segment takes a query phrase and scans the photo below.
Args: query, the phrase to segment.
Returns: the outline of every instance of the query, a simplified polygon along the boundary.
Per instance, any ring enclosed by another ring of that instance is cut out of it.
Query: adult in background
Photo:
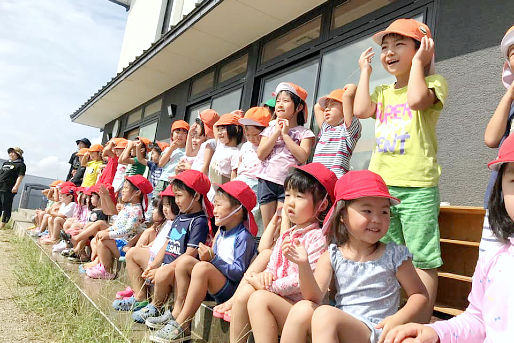
[[[12,202],[14,197],[18,190],[26,171],[26,166],[23,159],[23,151],[20,147],[8,148],[9,160],[3,163],[0,173],[0,214],[2,214],[2,220],[0,224],[0,228],[3,228],[10,218],[12,209]]]
[[[91,143],[88,138],[84,138],[76,140],[77,147],[77,151],[73,152],[69,160],[70,168],[68,174],[65,181],[69,181],[74,175],[78,168],[79,169],[81,165],[79,156],[77,156],[77,152],[81,150],[79,149],[86,148],[90,148],[91,144]]]

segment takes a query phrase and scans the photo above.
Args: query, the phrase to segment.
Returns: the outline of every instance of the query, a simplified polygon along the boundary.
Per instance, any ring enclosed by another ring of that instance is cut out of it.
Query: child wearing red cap
[[[86,272],[90,278],[112,279],[116,276],[111,272],[114,259],[124,255],[123,248],[137,233],[144,218],[144,212],[148,205],[148,200],[147,195],[152,191],[152,187],[149,181],[141,175],[128,176],[122,189],[122,201],[126,204],[118,215],[114,224],[106,230],[97,233],[91,244],[95,249],[98,256],[98,264],[90,265]]]
[[[103,166],[103,162],[102,157],[103,146],[99,144],[93,144],[88,150],[81,159],[81,165],[86,168],[81,186],[82,187],[89,187],[94,185],[97,181],[99,175]]]
[[[496,148],[500,147],[503,141],[510,135],[512,124],[514,117],[514,25],[506,33],[501,42],[501,47],[502,57],[505,59],[503,67],[502,78],[503,84],[507,90],[501,99],[485,130],[484,139],[487,146],[491,148]],[[496,238],[490,227],[488,220],[488,211],[486,211],[479,250],[479,254],[480,258],[489,258],[503,245]],[[488,210],[488,204],[493,186],[497,176],[497,171],[492,171],[487,187],[484,198],[484,208]]]
[[[285,256],[298,266],[300,288],[304,300],[296,304],[289,313],[282,333],[281,342],[306,342],[309,332],[312,332],[312,342],[383,342],[388,332],[396,326],[420,318],[420,313],[428,302],[427,292],[416,272],[412,263],[412,256],[405,246],[392,243],[384,244],[379,241],[385,234],[389,227],[391,205],[398,205],[400,201],[390,195],[386,185],[379,175],[367,170],[349,171],[337,181],[335,188],[335,202],[330,212],[325,227],[332,238],[332,242],[325,253],[320,257],[314,273],[310,267],[310,261],[304,247],[298,242],[293,242],[284,248]],[[335,306],[321,305],[331,282],[333,274],[335,279]],[[399,310],[401,287],[408,297],[407,303]]]
[[[276,211],[278,202],[283,203],[284,199],[284,181],[287,176],[287,168],[292,165],[300,165],[306,163],[311,153],[312,148],[315,142],[315,137],[313,132],[303,126],[308,120],[308,111],[306,103],[307,92],[299,86],[288,82],[281,82],[276,89],[276,102],[275,113],[277,117],[261,134],[262,138],[257,151],[258,157],[263,161],[261,172],[259,173],[258,196],[264,227],[266,227]]]
[[[439,237],[438,217],[440,200],[438,184],[441,168],[437,161],[437,139],[436,130],[437,122],[448,95],[448,87],[445,78],[433,72],[434,44],[428,26],[413,19],[397,19],[385,30],[374,35],[373,40],[381,46],[380,59],[385,70],[396,78],[395,84],[377,86],[370,97],[369,86],[371,71],[371,59],[374,54],[371,48],[362,53],[359,62],[361,73],[354,104],[354,113],[359,118],[375,117],[375,132],[376,142],[368,169],[375,172],[383,177],[392,195],[402,200],[401,204],[392,208],[391,227],[384,238],[384,242],[393,241],[407,246],[413,255],[413,262],[430,295],[430,302],[427,307],[425,321],[430,319],[437,292],[438,277],[437,268],[442,265]]]
[[[179,338],[185,339],[191,319],[200,306],[207,293],[211,294],[217,303],[225,302],[232,296],[256,252],[256,241],[250,232],[257,233],[257,227],[251,211],[256,206],[256,196],[249,186],[241,181],[231,181],[221,185],[216,185],[213,214],[219,230],[212,248],[203,244],[199,244],[199,260],[190,256],[182,256],[177,262],[176,272],[177,292],[188,295],[183,299],[179,299],[175,302],[172,314],[173,319],[168,322],[162,329],[150,336],[150,340],[159,342],[168,340],[172,341]]]
[[[312,161],[321,163],[334,172],[338,178],[350,170],[350,160],[354,149],[361,134],[362,126],[360,122],[353,114],[353,104],[356,87],[354,84],[348,84],[342,89],[333,90],[330,94],[319,99],[314,109],[315,117],[317,124],[320,129],[318,140]]]
[[[138,311],[133,312],[132,317],[137,323],[144,323],[147,318],[160,316],[164,313],[163,306],[172,290],[174,283],[177,259],[183,255],[197,256],[199,243],[206,243],[209,237],[209,220],[212,216],[212,206],[206,197],[211,185],[209,180],[205,174],[192,170],[187,170],[170,179],[175,200],[180,212],[173,222],[166,241],[154,259],[143,272],[142,277],[154,282],[154,291],[152,302]],[[175,293],[175,301],[179,301],[180,295]],[[163,314],[168,315],[169,311]]]
[[[70,185],[60,188],[59,193],[59,197],[61,204],[57,213],[51,213],[51,216],[48,220],[48,229],[49,233],[48,237],[43,238],[39,241],[43,244],[56,244],[59,240],[60,232],[64,223],[66,219],[72,216],[76,205],[75,200],[75,194],[76,187]]]
[[[298,282],[298,267],[284,256],[284,248],[297,240],[301,242],[307,250],[311,268],[315,268],[318,259],[326,248],[327,242],[320,226],[327,211],[333,200],[333,189],[337,178],[335,174],[319,163],[312,163],[304,166],[299,166],[292,168],[284,183],[285,191],[285,199],[283,212],[294,226],[282,234],[277,240],[270,257],[266,269],[262,272],[244,276],[246,284],[238,289],[239,294],[232,303],[230,337],[232,343],[236,343],[240,337],[243,342],[248,332],[248,325],[250,321],[255,341],[267,342],[278,337],[277,327],[282,327],[286,317],[282,315],[288,312],[292,304],[302,299],[301,293]]]
[[[511,342],[514,335],[514,322],[513,311],[514,297],[512,293],[512,286],[514,282],[514,141],[514,135],[509,135],[502,144],[497,158],[488,164],[488,168],[498,172],[489,202],[489,221],[496,239],[503,245],[489,258],[479,258],[472,280],[471,292],[468,297],[469,305],[465,312],[447,321],[439,321],[429,325],[413,324],[407,324],[394,329],[387,337],[387,342],[412,342],[429,343],[433,342],[448,343],[482,343]]]

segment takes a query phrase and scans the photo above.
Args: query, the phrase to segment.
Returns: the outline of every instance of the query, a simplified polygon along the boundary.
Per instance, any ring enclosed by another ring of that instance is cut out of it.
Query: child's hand
[[[100,196],[109,196],[109,192],[107,188],[102,184],[99,189],[98,192]]]
[[[278,126],[280,127],[280,131],[282,136],[287,135],[288,135],[290,127],[289,124],[289,120],[285,119],[278,119]]]
[[[260,283],[266,288],[264,289],[269,289],[275,279],[275,277],[271,272],[267,272],[265,271],[258,274],[257,275],[258,279],[259,277]]]
[[[426,36],[422,38],[419,49],[416,53],[413,58],[413,61],[418,61],[423,67],[429,64],[431,61],[434,54],[434,42],[432,38],[428,38]]]
[[[199,124],[195,121],[190,127],[189,131],[191,134],[196,133],[196,130],[198,126],[199,128]]]
[[[509,97],[511,102],[514,101],[514,81],[507,90],[506,95],[507,93]]]
[[[385,336],[385,340],[383,340],[384,343],[398,343],[402,342],[405,338],[415,338],[416,343],[439,343],[439,338],[435,330],[428,326],[422,324],[412,323],[408,324],[402,325],[392,328]],[[379,339],[381,343],[384,336],[384,331]]]
[[[101,241],[106,239],[110,239],[109,234],[110,233],[106,230],[102,231],[101,231],[96,234],[97,240]]]
[[[370,47],[361,54],[359,59],[358,61],[361,71],[368,71],[370,74],[372,70],[371,61],[375,54],[373,51],[372,47]]]
[[[135,144],[135,145],[137,149],[141,149],[142,145],[143,147],[143,142],[139,141],[138,140]]]
[[[266,289],[262,283],[261,282],[259,276],[259,274],[255,273],[248,274],[250,273],[245,273],[244,275],[244,279],[256,290],[264,290]]]
[[[207,261],[207,262],[211,261],[214,257],[214,255],[212,249],[204,244],[200,242],[199,244],[198,251],[199,257],[201,261]]]
[[[383,329],[378,343],[384,343],[386,337],[390,330],[402,324],[404,324],[405,323],[400,321],[393,315],[387,317],[375,326],[375,328],[379,329]]]
[[[156,271],[158,269],[148,269],[148,268],[142,273],[141,277],[145,279],[149,280],[153,283],[155,277]]]
[[[293,243],[294,244],[289,244],[287,247],[283,248],[284,256],[290,261],[297,264],[297,265],[304,264],[308,264],[308,255],[306,250],[299,240],[295,239]]]

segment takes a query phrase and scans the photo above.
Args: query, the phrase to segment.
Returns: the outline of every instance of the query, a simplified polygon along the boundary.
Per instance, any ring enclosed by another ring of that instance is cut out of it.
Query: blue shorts
[[[125,251],[124,253],[123,248],[128,242],[128,241],[121,239],[116,239],[115,242],[117,247],[120,254],[120,257],[125,256]]]
[[[215,294],[210,294],[218,304],[224,303],[225,302],[231,298],[235,292],[237,288],[237,285],[227,279],[226,282],[222,288]]]
[[[277,201],[284,202],[285,197],[285,193],[284,186],[277,184],[273,182],[258,178],[258,193],[257,191],[258,198],[258,203],[262,205],[273,201]]]

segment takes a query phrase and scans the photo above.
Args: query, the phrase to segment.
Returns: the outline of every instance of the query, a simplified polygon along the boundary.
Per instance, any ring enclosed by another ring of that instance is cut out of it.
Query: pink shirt
[[[257,150],[258,146],[256,146],[250,142],[245,142],[241,147],[239,155],[240,163],[238,169],[238,176],[245,176],[249,178],[256,179],[262,168],[262,163],[257,154]]]
[[[288,173],[288,167],[301,164],[294,157],[285,144],[284,140],[279,136],[271,152],[266,159],[262,161],[262,169],[258,176],[260,178],[281,185],[283,185]],[[310,130],[302,126],[297,126],[289,130],[289,135],[296,144],[300,145],[301,141],[304,139],[315,137],[314,133]],[[272,135],[276,125],[276,121],[270,122],[270,126],[262,131],[261,136],[268,137]]]
[[[275,279],[269,289],[272,292],[296,302],[303,299],[299,284],[299,273],[297,264],[289,261],[282,253],[282,244],[284,239],[288,236],[291,240],[298,239],[305,248],[307,252],[311,269],[314,270],[318,260],[327,247],[326,238],[318,224],[316,223],[302,229],[296,229],[296,226],[292,228],[279,237],[273,249],[266,271],[273,273]]]
[[[514,283],[514,238],[510,238],[510,242],[503,246],[489,262],[484,260],[480,259],[473,274],[472,289],[468,299],[470,304],[465,312],[447,321],[442,321],[429,325],[437,331],[441,343],[455,343],[459,342],[474,343],[489,343],[512,342],[514,335],[514,297],[512,290]]]

